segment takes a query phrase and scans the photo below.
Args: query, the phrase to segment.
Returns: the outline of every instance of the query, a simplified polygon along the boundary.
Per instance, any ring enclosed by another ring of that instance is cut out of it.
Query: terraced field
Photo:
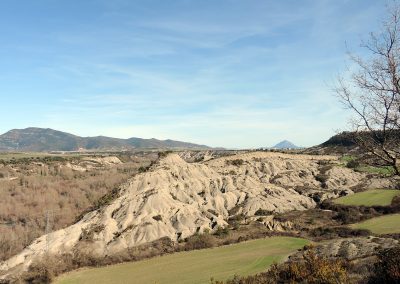
[[[258,273],[263,271],[274,262],[280,262],[289,254],[309,243],[307,240],[298,238],[284,237],[273,237],[269,238],[250,241],[216,248],[177,253],[136,262],[127,263],[100,268],[84,269],[69,273],[58,278],[55,283],[61,284],[84,283],[96,283],[96,284],[107,283],[113,284],[120,283],[139,283],[143,284],[150,283],[164,284],[175,283],[210,283],[211,276],[218,280],[224,280],[236,274],[245,276]]]
[[[362,222],[351,225],[352,228],[357,229],[365,229],[369,230],[373,233],[377,234],[381,234],[400,233],[400,214],[389,214],[391,215],[386,215],[370,219],[367,220]]]
[[[334,201],[335,203],[344,205],[361,206],[386,206],[391,204],[392,200],[395,196],[400,195],[400,190],[392,190],[372,189],[374,190],[369,190],[362,192],[357,193],[339,198]]]

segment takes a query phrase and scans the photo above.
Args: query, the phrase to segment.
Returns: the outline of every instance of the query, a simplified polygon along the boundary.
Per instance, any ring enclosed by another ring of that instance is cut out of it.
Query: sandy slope
[[[319,172],[321,161],[335,161],[334,157],[324,156],[290,155],[275,153],[256,152],[214,159],[203,163],[187,163],[176,154],[171,154],[163,159],[148,172],[137,175],[121,188],[120,195],[107,206],[89,213],[79,222],[71,226],[36,239],[32,244],[19,254],[0,264],[0,270],[6,271],[19,266],[24,268],[47,251],[51,254],[69,251],[78,246],[88,235],[93,241],[89,243],[91,252],[101,255],[108,255],[116,253],[127,248],[166,237],[177,240],[205,230],[212,230],[226,225],[226,219],[233,212],[252,216],[257,210],[262,209],[273,212],[282,212],[296,209],[303,210],[316,206],[314,200],[308,196],[307,192],[298,193],[294,188],[303,187],[330,193],[349,188],[362,180],[363,176],[348,169],[334,167],[326,172],[329,178],[325,189],[321,189],[321,183],[314,178]]]

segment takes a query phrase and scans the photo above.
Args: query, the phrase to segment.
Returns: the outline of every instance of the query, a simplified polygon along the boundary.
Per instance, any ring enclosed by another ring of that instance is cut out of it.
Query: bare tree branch
[[[400,176],[400,76],[399,72],[400,62],[400,38],[399,34],[400,22],[400,6],[398,1],[393,6],[389,7],[387,20],[383,23],[381,31],[377,33],[370,33],[369,40],[361,42],[361,47],[365,48],[371,55],[365,59],[352,53],[348,53],[351,61],[358,67],[356,71],[352,73],[350,79],[345,80],[342,76],[338,80],[338,86],[335,90],[340,100],[355,116],[352,120],[355,141],[362,148],[393,167]]]

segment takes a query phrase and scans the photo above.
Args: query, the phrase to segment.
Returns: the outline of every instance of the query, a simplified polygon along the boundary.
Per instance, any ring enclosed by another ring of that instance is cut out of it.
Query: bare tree
[[[359,146],[394,168],[396,174],[400,176],[400,74],[399,70],[400,64],[400,7],[399,2],[395,2],[393,6],[388,7],[388,18],[383,23],[380,33],[371,33],[368,40],[360,44],[368,53],[362,57],[349,53],[350,59],[355,66],[349,78],[340,77],[336,91],[344,105],[355,113],[351,121],[353,128],[353,138]]]

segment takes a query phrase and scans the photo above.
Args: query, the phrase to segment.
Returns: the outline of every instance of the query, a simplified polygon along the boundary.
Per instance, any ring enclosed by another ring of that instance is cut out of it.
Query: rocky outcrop
[[[276,219],[274,215],[267,215],[269,216],[252,217],[248,218],[251,220],[256,221],[266,226],[267,229],[271,231],[282,232],[286,231],[293,230],[295,226],[293,222],[289,221],[281,221]]]
[[[394,239],[388,238],[371,237],[354,238],[338,239],[325,242],[316,246],[315,249],[316,254],[319,255],[330,258],[335,258],[337,257],[344,258],[351,261],[352,260],[361,259],[376,255],[376,252],[381,249],[385,249],[394,247],[399,244],[399,241]],[[299,253],[292,255],[290,259],[293,260],[302,259],[302,252]]]

